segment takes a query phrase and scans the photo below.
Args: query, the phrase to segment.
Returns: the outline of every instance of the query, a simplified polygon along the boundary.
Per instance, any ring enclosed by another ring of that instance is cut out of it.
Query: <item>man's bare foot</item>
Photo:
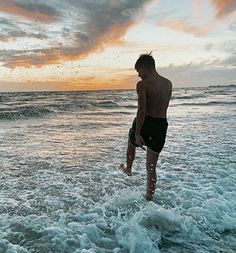
[[[148,194],[147,192],[146,197],[146,198],[148,201],[152,201],[153,199],[153,194]]]
[[[152,188],[147,187],[146,194],[146,199],[149,201],[153,200],[154,189],[153,191]]]
[[[131,170],[131,168],[129,168],[123,164],[122,165],[121,163],[120,168],[126,175],[131,176],[132,175]]]

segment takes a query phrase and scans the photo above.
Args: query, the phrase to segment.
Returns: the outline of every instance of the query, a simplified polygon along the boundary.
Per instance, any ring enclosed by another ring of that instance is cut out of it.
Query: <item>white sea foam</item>
[[[52,109],[52,113],[27,117],[0,119],[1,162],[0,169],[0,253],[38,253],[50,252],[83,253],[140,253],[188,253],[197,252],[204,253],[211,252],[232,253],[236,251],[236,208],[235,127],[235,119],[234,108],[228,104],[215,104],[198,107],[194,105],[181,105],[195,99],[197,103],[209,103],[216,95],[216,100],[231,101],[235,87],[215,87],[208,89],[181,89],[174,91],[173,106],[169,110],[169,124],[168,135],[165,147],[159,159],[157,170],[158,180],[153,202],[146,202],[145,197],[146,176],[145,167],[145,153],[138,149],[132,177],[124,176],[118,168],[120,163],[124,161],[127,141],[127,133],[135,113],[135,91],[115,91],[107,92],[15,94],[1,94],[1,100],[5,105],[0,107],[4,110],[20,105],[9,105],[17,101],[22,104],[27,103],[28,108],[35,103]],[[109,106],[96,104],[92,105],[96,100],[109,102]]]

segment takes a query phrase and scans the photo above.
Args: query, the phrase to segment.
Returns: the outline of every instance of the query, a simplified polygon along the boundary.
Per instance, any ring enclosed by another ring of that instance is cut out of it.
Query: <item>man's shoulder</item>
[[[167,78],[163,76],[160,76],[163,82],[167,83],[168,84],[172,85],[172,82]]]
[[[145,80],[141,80],[137,82],[136,86],[141,86],[145,85]]]
[[[161,83],[163,83],[166,87],[167,85],[169,89],[172,89],[172,85],[173,86],[171,81],[165,77],[161,76],[160,76],[162,80],[161,79]]]
[[[138,81],[136,85],[137,92],[139,90],[145,90],[146,86],[146,82],[143,80],[139,81]]]

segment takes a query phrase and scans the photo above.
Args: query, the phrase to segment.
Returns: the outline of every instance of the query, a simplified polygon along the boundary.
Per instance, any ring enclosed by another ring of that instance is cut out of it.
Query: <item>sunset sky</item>
[[[158,72],[170,79],[175,87],[185,87],[236,84],[236,0],[104,0],[0,0],[0,91],[80,90],[85,89],[118,89],[135,88],[138,78],[134,68],[134,64],[140,54],[152,52],[156,62]]]

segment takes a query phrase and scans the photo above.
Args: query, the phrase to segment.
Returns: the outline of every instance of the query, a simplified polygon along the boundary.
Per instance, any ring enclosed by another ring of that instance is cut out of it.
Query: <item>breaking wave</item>
[[[26,106],[9,108],[0,108],[0,119],[3,120],[8,120],[19,119],[37,117],[41,117],[53,112],[53,111],[45,107],[41,106],[34,106],[30,105],[32,106]]]
[[[133,113],[137,106],[137,95],[134,89],[129,91],[103,92],[97,92],[93,91],[87,92],[39,92],[17,93],[0,93],[0,120],[28,119],[31,118],[43,117],[47,115],[66,114],[70,115],[78,112],[82,114],[87,113],[94,113],[98,112],[101,114],[108,115],[120,113],[128,114]],[[220,86],[205,88],[174,89],[171,104],[171,106],[203,106],[226,105],[235,105],[235,85],[224,87]]]

